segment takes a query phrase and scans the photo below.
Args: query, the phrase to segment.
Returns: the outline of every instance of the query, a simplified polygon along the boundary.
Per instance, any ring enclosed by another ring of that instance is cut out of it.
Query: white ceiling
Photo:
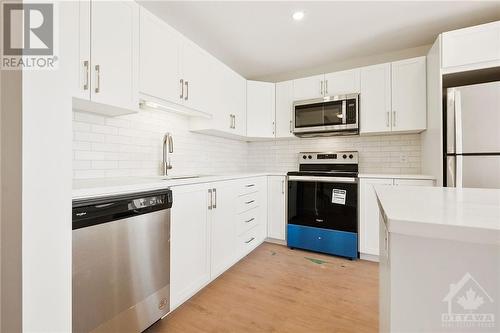
[[[176,1],[139,1],[144,6],[163,19],[179,31],[245,77],[257,79],[281,75],[336,62],[344,62],[350,59],[370,56],[424,45],[432,44],[437,35],[441,32],[492,21],[500,20],[500,1],[418,2],[302,2],[285,1],[277,2],[256,1],[252,2]],[[301,22],[292,21],[291,14],[297,10],[305,11],[305,17]]]

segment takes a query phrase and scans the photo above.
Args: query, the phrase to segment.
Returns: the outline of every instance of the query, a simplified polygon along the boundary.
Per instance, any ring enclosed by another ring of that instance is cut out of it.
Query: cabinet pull
[[[182,79],[180,79],[180,84],[181,92],[179,97],[181,98],[179,99],[183,99],[184,97],[184,80]]]
[[[390,116],[390,112],[386,112],[386,127],[389,127],[390,125],[389,120]]]
[[[393,111],[393,127],[396,127],[396,111]]]
[[[100,91],[100,65],[96,65],[95,67],[96,75],[96,84],[95,93],[99,93]]]
[[[84,91],[89,89],[89,61],[87,60],[86,59],[83,63],[83,65],[85,69],[85,82],[83,86]]]
[[[323,93],[323,81],[320,81],[320,94],[322,97]]]
[[[237,116],[233,115],[233,129],[236,129],[236,117]]]
[[[245,204],[250,204],[255,202],[255,200],[252,200],[245,202]]]
[[[189,82],[187,81],[185,81],[186,93],[185,100],[187,101],[189,98]]]
[[[254,187],[256,185],[254,184],[249,184],[245,185],[245,187],[250,188],[250,187]]]
[[[245,221],[245,223],[249,223],[255,220],[255,218],[251,218],[251,219]]]
[[[244,242],[247,244],[251,242],[256,238],[254,237],[251,238],[247,241]]]
[[[233,116],[234,115],[230,114],[230,129],[233,129]]]
[[[272,125],[272,130],[274,136],[275,134],[275,123],[273,120]]]
[[[284,180],[281,181],[282,185],[282,194],[286,193],[285,192],[285,187],[284,182],[285,184]]]
[[[293,133],[292,122],[290,119],[289,125],[290,129],[290,133]]]
[[[212,208],[216,209],[217,207],[217,192],[215,188],[213,190],[213,203]]]
[[[212,189],[210,189],[208,190],[209,200],[208,209],[211,210],[212,210],[213,201],[212,194]]]
[[[325,80],[325,95],[328,94],[328,80]]]

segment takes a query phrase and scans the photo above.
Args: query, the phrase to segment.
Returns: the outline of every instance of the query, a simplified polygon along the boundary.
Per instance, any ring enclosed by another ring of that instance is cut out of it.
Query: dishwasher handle
[[[173,202],[172,192],[169,188],[165,190],[144,192],[126,195],[112,196],[101,198],[96,198],[81,200],[76,200],[73,202],[72,215],[72,222],[73,230],[96,225],[122,219],[166,209],[171,209]]]

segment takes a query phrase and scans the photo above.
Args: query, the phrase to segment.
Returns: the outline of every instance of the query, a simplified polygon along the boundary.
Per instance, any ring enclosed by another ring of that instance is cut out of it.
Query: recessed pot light
[[[304,17],[304,12],[300,11],[298,11],[293,13],[292,18],[297,21],[299,21],[303,19]]]

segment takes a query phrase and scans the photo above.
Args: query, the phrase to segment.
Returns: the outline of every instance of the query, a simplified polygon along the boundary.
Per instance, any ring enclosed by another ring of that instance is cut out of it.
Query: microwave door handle
[[[346,116],[346,105],[347,101],[344,99],[342,102],[342,124],[346,124],[347,121]]]

